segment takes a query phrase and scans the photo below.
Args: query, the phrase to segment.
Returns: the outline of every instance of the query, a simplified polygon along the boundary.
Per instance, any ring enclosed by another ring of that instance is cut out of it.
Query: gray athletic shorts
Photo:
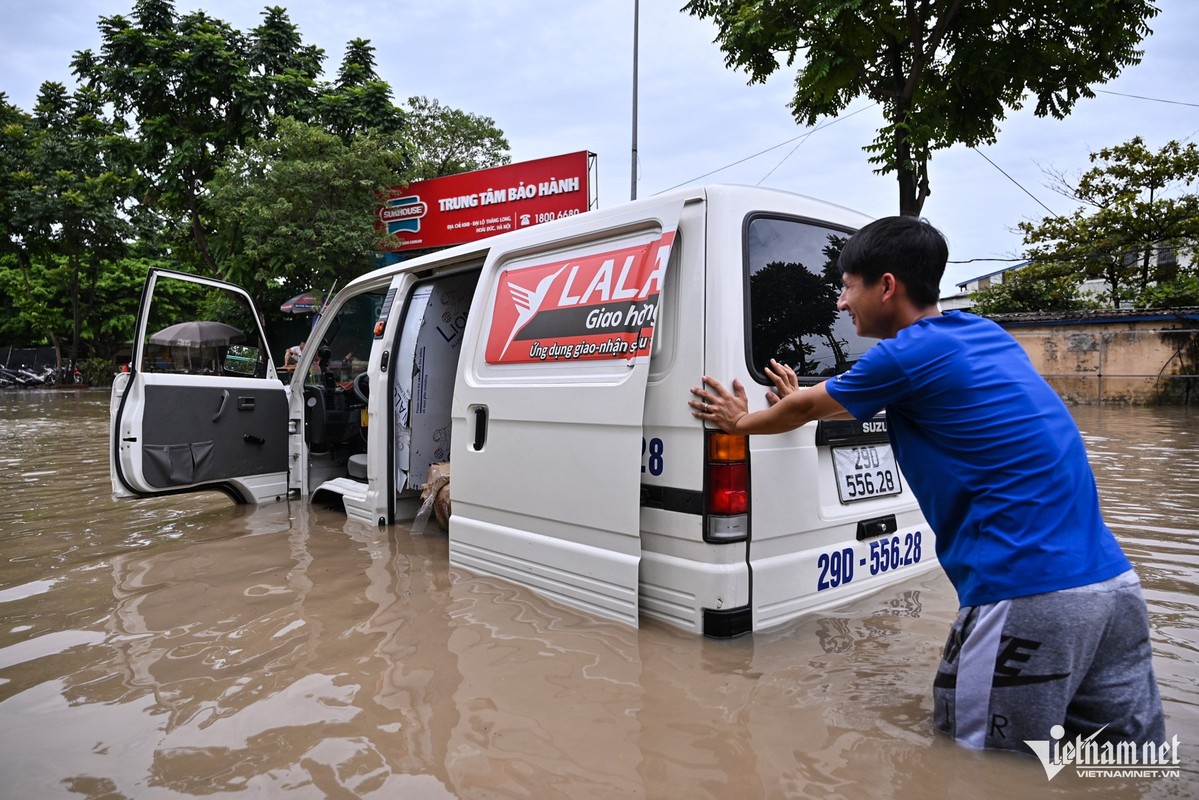
[[[1096,741],[1164,742],[1164,717],[1152,665],[1147,610],[1136,574],[1130,570],[1112,579],[1076,588],[962,608],[951,629],[934,686],[934,726],[971,747],[1021,750],[1031,755],[1024,740],[1049,740],[1052,726],[1062,725],[1068,739],[1102,730]]]

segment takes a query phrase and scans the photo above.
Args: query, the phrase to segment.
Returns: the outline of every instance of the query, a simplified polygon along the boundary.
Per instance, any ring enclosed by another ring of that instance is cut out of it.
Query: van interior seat
[[[347,462],[347,466],[349,477],[355,480],[366,482],[367,478],[367,456],[364,452],[350,456]]]

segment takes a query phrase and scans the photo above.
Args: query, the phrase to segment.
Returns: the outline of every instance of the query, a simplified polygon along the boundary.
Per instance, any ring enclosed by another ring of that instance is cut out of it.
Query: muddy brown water
[[[957,600],[939,569],[843,607],[734,641],[712,641],[647,621],[638,630],[566,609],[511,584],[447,566],[447,539],[434,525],[418,536],[403,526],[373,529],[298,502],[250,509],[213,494],[117,503],[110,499],[107,469],[107,393],[96,391],[0,393],[0,798],[169,798],[198,796],[316,798],[657,798],[1196,797],[1199,784],[1199,413],[1166,409],[1078,409],[1109,520],[1141,575],[1151,615],[1155,664],[1180,763],[1176,777],[1089,777],[1065,769],[1051,780],[1035,757],[969,751],[931,731],[931,679]]]

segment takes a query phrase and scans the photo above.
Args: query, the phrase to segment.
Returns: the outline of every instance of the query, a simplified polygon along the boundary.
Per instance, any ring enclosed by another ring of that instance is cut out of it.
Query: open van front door
[[[140,304],[129,371],[119,374],[114,382],[110,408],[110,473],[114,497],[125,498],[214,489],[226,492],[239,502],[261,503],[284,498],[287,493],[287,394],[275,371],[258,316],[248,295],[237,286],[184,273],[152,269],[147,276]]]
[[[638,620],[638,571],[641,552],[639,503],[643,413],[651,343],[659,298],[681,210],[680,201],[638,204],[636,216],[605,227],[580,224],[545,244],[505,251],[492,249],[483,268],[465,332],[452,409],[450,563],[513,580],[561,602],[636,625]]]

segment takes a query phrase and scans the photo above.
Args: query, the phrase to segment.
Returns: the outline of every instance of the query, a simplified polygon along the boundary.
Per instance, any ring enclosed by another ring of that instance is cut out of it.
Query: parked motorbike
[[[45,386],[54,386],[56,382],[56,371],[54,367],[49,365],[38,370],[21,365],[20,367],[0,367],[0,386],[7,388],[31,388]]]

